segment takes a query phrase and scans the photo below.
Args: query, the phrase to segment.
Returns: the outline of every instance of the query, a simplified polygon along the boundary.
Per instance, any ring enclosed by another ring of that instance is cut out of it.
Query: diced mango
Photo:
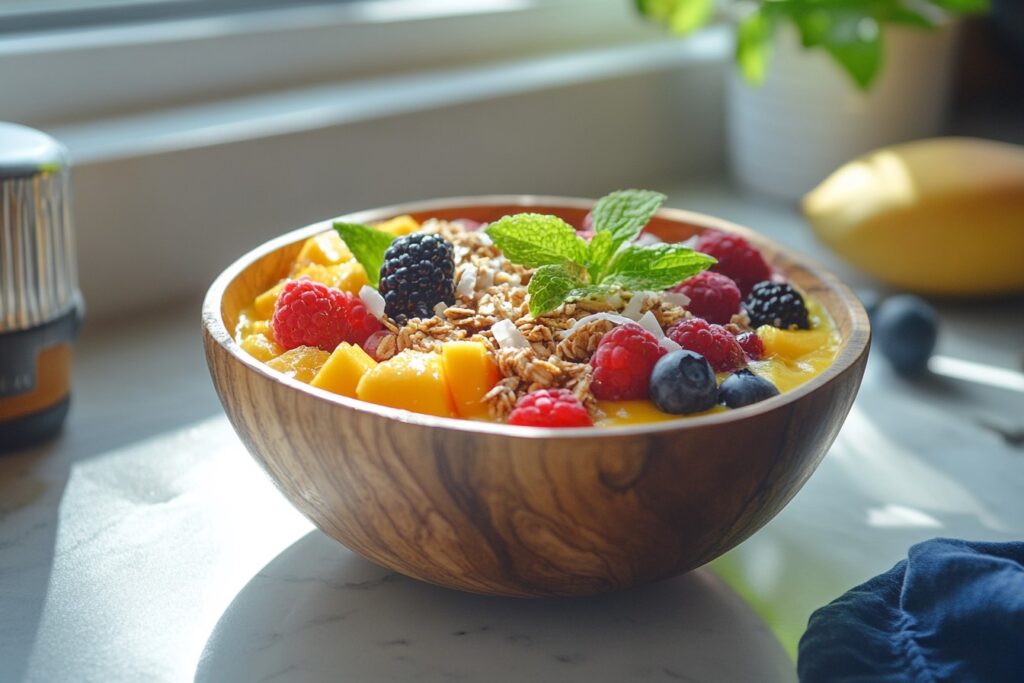
[[[243,338],[241,342],[241,348],[258,360],[264,362],[268,362],[284,353],[284,349],[277,344],[267,332],[257,332],[248,335]]]
[[[647,424],[679,419],[680,415],[674,415],[662,412],[650,400],[626,400],[622,401],[599,401],[597,405],[599,416],[595,422],[596,426],[620,426],[638,424]],[[689,416],[717,413],[726,410],[724,406],[719,405],[703,412],[693,414]]]
[[[409,215],[402,215],[377,224],[373,227],[398,237],[410,234],[420,229],[420,224]]]
[[[790,360],[796,360],[825,346],[829,343],[829,333],[824,330],[784,330],[768,325],[763,325],[757,329],[757,335],[763,340],[766,356],[777,355]]]
[[[445,343],[442,347],[442,359],[445,375],[452,393],[456,410],[462,418],[481,418],[488,416],[488,408],[482,399],[499,381],[500,373],[491,355],[482,343],[471,341],[456,341]]]
[[[296,266],[301,267],[308,264],[317,264],[326,266],[334,265],[352,260],[353,256],[336,230],[332,229],[307,239],[296,259]]]
[[[267,362],[268,367],[300,381],[309,384],[327,361],[331,354],[316,347],[304,346],[298,346]]]
[[[334,265],[326,266],[318,264],[310,264],[296,272],[296,278],[307,277],[313,281],[357,295],[361,288],[369,282],[365,271],[362,265],[355,261],[350,261]]]
[[[439,354],[407,350],[390,359],[378,364],[363,375],[357,386],[357,397],[362,400],[382,405],[443,417],[456,417],[455,407],[445,374],[442,359]]]
[[[273,315],[276,301],[285,284],[285,281],[281,281],[268,290],[257,296],[254,302],[253,310],[257,316],[263,319],[270,319]]]
[[[323,366],[310,383],[312,386],[345,396],[355,398],[357,385],[364,374],[377,365],[376,361],[372,358],[359,346],[343,342],[337,347]]]

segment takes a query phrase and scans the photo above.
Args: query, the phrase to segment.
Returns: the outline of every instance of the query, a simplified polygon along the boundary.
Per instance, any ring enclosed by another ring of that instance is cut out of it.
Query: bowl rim
[[[239,257],[213,281],[203,301],[202,318],[204,332],[247,369],[275,382],[350,410],[403,423],[485,435],[497,435],[515,438],[535,438],[624,437],[690,430],[715,425],[727,424],[779,409],[823,387],[847,371],[867,352],[871,334],[867,313],[850,288],[812,259],[807,258],[750,229],[709,215],[682,209],[662,208],[655,215],[664,219],[738,234],[757,244],[768,245],[799,265],[836,294],[849,313],[853,323],[851,333],[842,341],[835,360],[828,368],[795,389],[745,407],[694,417],[680,416],[676,419],[653,423],[600,427],[553,428],[522,426],[458,418],[439,417],[371,403],[320,389],[274,371],[242,349],[222,319],[222,301],[228,286],[247,268],[266,255],[331,228],[334,221],[369,223],[411,213],[420,213],[457,207],[507,205],[525,208],[538,207],[591,208],[597,200],[580,198],[527,194],[465,196],[416,201],[359,211],[320,221],[270,239]]]

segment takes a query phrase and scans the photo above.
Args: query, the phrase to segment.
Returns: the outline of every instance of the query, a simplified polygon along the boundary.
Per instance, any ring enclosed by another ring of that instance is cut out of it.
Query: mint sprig
[[[612,193],[597,202],[592,212],[595,235],[589,243],[579,237],[574,229],[558,217],[538,214],[520,214],[507,216],[491,224],[485,231],[508,260],[529,268],[536,268],[528,286],[530,312],[535,318],[572,299],[605,296],[619,289],[657,291],[669,289],[687,278],[708,268],[716,262],[713,258],[679,244],[638,245],[633,242],[663,203],[666,197],[660,193],[644,190],[625,190]]]
[[[339,234],[354,257],[364,268],[370,283],[375,287],[379,285],[380,271],[384,261],[384,254],[394,240],[395,236],[367,225],[341,222],[336,222],[332,225]]]

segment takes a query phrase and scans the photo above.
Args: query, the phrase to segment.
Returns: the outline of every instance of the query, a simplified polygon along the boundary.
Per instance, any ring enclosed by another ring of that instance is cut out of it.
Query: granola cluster
[[[615,326],[612,321],[597,318],[577,326],[578,320],[596,313],[621,314],[628,309],[634,316],[650,312],[664,329],[690,316],[686,309],[668,293],[621,294],[604,300],[579,300],[567,303],[536,319],[530,315],[527,302],[528,269],[508,261],[483,232],[470,230],[455,222],[432,220],[423,225],[422,231],[441,235],[453,245],[455,258],[456,303],[452,306],[439,306],[435,316],[427,319],[413,318],[401,326],[389,318],[383,321],[388,333],[377,347],[377,357],[384,361],[407,349],[429,352],[439,350],[442,343],[459,340],[480,341],[493,352],[502,378],[485,397],[491,416],[504,421],[520,397],[538,389],[560,388],[570,390],[593,414],[597,402],[591,390],[592,377],[589,362],[602,336]],[[495,338],[494,325],[507,320],[525,342],[512,347],[504,346]],[[633,296],[643,299],[631,302]]]

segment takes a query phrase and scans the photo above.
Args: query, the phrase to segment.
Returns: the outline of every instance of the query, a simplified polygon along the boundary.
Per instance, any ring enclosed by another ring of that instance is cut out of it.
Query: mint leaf
[[[528,286],[530,312],[535,318],[556,308],[568,298],[570,292],[585,285],[580,267],[569,264],[548,264],[540,267],[533,273]]]
[[[613,236],[615,247],[638,236],[667,197],[657,192],[646,190],[623,190],[609,194],[599,200],[592,211],[593,222],[595,233],[610,232]],[[597,263],[603,266],[604,262]]]
[[[375,287],[379,284],[380,271],[383,264],[385,251],[396,238],[390,234],[366,225],[340,222],[335,222],[333,225],[355,258],[364,268],[371,284]]]
[[[586,261],[588,249],[586,241],[579,237],[574,228],[556,216],[527,213],[504,216],[486,229],[486,233],[509,260],[528,268],[535,268],[546,265],[570,262],[582,265]]]
[[[626,289],[659,291],[669,289],[689,277],[705,270],[717,262],[714,258],[679,244],[660,244],[651,246],[631,245],[620,252],[611,265],[601,284],[618,285]]]
[[[601,276],[603,269],[611,260],[620,244],[616,242],[611,232],[606,231],[596,233],[590,241],[589,245],[588,262],[588,271],[593,281],[597,281]]]
[[[617,286],[605,284],[588,284],[581,287],[574,288],[566,295],[566,300],[587,299],[592,299],[599,300],[607,297],[621,288]]]

